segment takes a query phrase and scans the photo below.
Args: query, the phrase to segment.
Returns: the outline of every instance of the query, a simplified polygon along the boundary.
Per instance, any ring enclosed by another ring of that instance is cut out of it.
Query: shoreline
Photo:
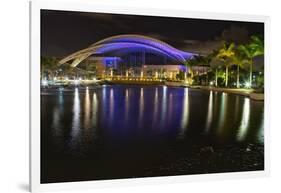
[[[241,89],[233,88],[225,88],[209,86],[189,86],[182,82],[178,82],[160,81],[131,81],[116,80],[112,81],[104,81],[93,84],[94,83],[86,84],[88,83],[76,85],[71,84],[63,85],[52,85],[45,87],[41,86],[41,90],[43,88],[58,88],[62,86],[63,87],[81,87],[94,86],[96,87],[104,85],[133,85],[154,86],[159,86],[163,85],[170,87],[187,87],[193,89],[199,89],[203,90],[219,92],[223,92],[240,95],[246,97],[251,98],[249,99],[260,101],[264,101],[264,93],[257,93],[253,92],[256,90],[252,89],[247,89],[239,88]]]
[[[206,86],[189,86],[189,88],[205,90],[212,91],[220,92],[224,92],[234,94],[241,95],[246,97],[250,97],[248,98],[259,101],[264,101],[264,93],[256,93],[255,94],[254,89],[246,89],[228,88],[221,88]]]
[[[232,88],[227,88],[208,86],[190,86],[183,84],[185,83],[179,82],[165,82],[166,87],[167,86],[178,87],[187,87],[193,89],[198,89],[210,91],[220,92],[224,92],[234,94],[241,95],[245,97],[249,97],[251,99],[259,101],[264,101],[264,93],[257,93],[253,92],[255,91],[254,89]]]

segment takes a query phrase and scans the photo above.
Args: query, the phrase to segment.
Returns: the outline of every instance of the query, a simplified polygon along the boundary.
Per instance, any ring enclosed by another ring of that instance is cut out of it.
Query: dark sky
[[[65,56],[81,49],[85,48],[99,40],[115,35],[128,34],[133,34],[146,35],[163,41],[179,49],[200,53],[209,52],[217,46],[220,39],[231,40],[238,42],[244,42],[248,40],[250,35],[257,34],[263,36],[264,30],[263,23],[238,22],[230,21],[206,20],[196,19],[161,17],[126,15],[97,13],[75,12],[58,11],[50,10],[41,10],[41,54],[45,56]]]

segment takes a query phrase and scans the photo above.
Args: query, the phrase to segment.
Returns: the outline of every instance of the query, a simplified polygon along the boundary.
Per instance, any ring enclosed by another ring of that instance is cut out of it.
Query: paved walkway
[[[223,92],[231,93],[245,96],[255,100],[264,100],[264,94],[262,93],[254,93],[254,89],[249,89],[239,88],[241,89],[235,88],[220,88],[208,86],[192,86],[189,88],[196,88],[206,90],[210,90],[214,91]]]

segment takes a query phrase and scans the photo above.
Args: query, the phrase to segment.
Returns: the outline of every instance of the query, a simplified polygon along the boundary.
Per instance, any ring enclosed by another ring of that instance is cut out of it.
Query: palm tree
[[[222,48],[218,50],[218,54],[216,56],[217,59],[222,60],[225,66],[225,85],[227,88],[228,84],[228,76],[229,66],[233,64],[232,62],[232,58],[235,54],[234,50],[235,46],[234,43],[228,43],[224,42]]]
[[[207,84],[208,80],[208,69],[210,66],[213,56],[214,55],[208,54],[210,55],[200,55],[200,54],[196,56],[189,62],[192,64],[189,64],[191,70],[192,70],[193,72],[194,68],[204,73],[205,74],[206,72],[206,77],[205,81]],[[200,70],[200,68],[204,70]],[[197,76],[198,78],[200,77],[198,76]]]
[[[42,77],[44,72],[48,74],[48,76],[54,76],[55,73],[58,68],[57,63],[58,65],[58,60],[56,58],[52,57],[48,57],[42,56],[41,59],[41,71],[42,75],[41,75]]]
[[[183,64],[188,67],[188,74],[190,74],[190,77],[193,81],[194,76],[193,67],[199,65],[197,64],[201,63],[201,56],[199,55],[195,55],[194,57],[188,60]]]
[[[192,79],[194,75],[194,74],[192,70],[192,66],[194,66],[195,62],[195,57],[194,57],[190,59],[185,62],[184,65],[188,68],[188,72],[190,75]]]
[[[240,88],[240,68],[245,68],[245,65],[248,64],[249,64],[249,60],[245,56],[242,48],[240,47],[242,46],[237,46],[239,47],[236,47],[234,51],[235,51],[235,53],[232,58],[232,60],[233,64],[237,65],[237,69],[236,82],[236,87],[239,88]]]
[[[217,50],[214,50],[213,52],[213,56],[210,62],[210,66],[212,70],[213,69],[215,72],[215,85],[217,88],[218,84],[219,70],[219,67],[220,69],[222,65],[223,67],[223,63],[222,60],[217,58],[218,57],[214,57],[217,55]]]
[[[253,63],[253,58],[257,56],[263,55],[264,53],[264,42],[260,37],[256,36],[251,36],[251,42],[250,40],[249,44],[243,45],[240,46],[241,51],[243,51],[245,55],[249,60],[250,70],[249,78],[249,82],[250,86],[252,85],[252,81]]]

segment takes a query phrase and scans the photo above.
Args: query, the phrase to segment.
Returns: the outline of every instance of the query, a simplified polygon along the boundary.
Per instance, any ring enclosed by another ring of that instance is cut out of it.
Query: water
[[[195,90],[187,88],[181,88],[161,86],[105,86],[97,88],[79,88],[61,91],[43,90],[41,94],[41,183],[54,182],[122,178],[127,177],[156,176],[161,174],[150,172],[159,165],[171,161],[173,157],[181,157],[184,152],[191,152],[198,147],[206,146],[219,147],[236,144],[263,144],[263,123],[264,103],[260,101],[254,101],[238,95],[218,92]]]

